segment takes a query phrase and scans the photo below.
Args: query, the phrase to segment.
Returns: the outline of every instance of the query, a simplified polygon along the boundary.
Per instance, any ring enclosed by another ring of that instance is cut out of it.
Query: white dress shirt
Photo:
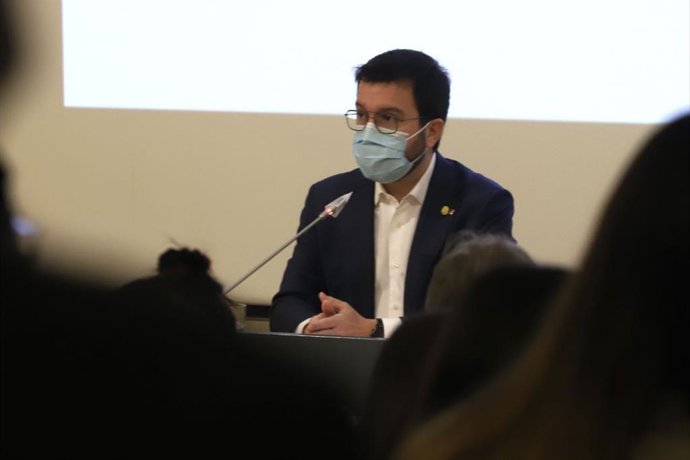
[[[375,255],[376,265],[375,292],[375,317],[382,318],[384,325],[384,336],[388,338],[401,323],[400,317],[404,316],[404,305],[405,283],[409,254],[422,206],[424,202],[435,163],[436,156],[434,152],[426,171],[410,192],[399,201],[394,196],[387,193],[382,184],[376,182],[374,196]]]

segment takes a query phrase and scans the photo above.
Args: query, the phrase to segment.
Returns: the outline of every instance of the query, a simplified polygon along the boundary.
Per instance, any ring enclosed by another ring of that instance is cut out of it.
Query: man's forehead
[[[404,111],[414,110],[416,106],[414,99],[411,82],[406,81],[384,82],[371,82],[363,81],[359,83],[357,93],[357,106],[364,106],[367,110],[396,109]],[[370,104],[377,107],[369,107]]]

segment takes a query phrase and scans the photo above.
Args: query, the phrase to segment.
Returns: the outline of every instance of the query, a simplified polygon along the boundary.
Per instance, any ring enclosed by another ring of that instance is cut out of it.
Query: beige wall
[[[5,162],[11,174],[11,196],[18,211],[39,225],[38,249],[41,262],[116,284],[152,272],[158,255],[175,242],[207,251],[213,260],[215,274],[228,286],[296,232],[298,217],[308,186],[317,179],[355,166],[350,151],[351,136],[341,117],[185,112],[68,109],[62,106],[60,3],[56,0],[19,0],[26,22],[22,27],[28,46],[21,82],[0,114],[0,131]],[[515,237],[540,262],[575,266],[603,203],[622,168],[653,125],[630,125],[464,120],[450,120],[440,151],[510,188],[516,198]],[[267,303],[277,287],[291,246],[233,292],[233,297],[251,303]]]

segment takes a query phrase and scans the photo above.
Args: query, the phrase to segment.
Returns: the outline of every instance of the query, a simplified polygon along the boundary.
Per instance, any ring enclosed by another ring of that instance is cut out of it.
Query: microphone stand
[[[324,211],[321,212],[318,217],[305,227],[298,233],[292,237],[272,253],[245,274],[224,291],[224,295],[226,295],[249,277],[283,250],[291,243],[309,230],[319,222],[329,217],[335,218],[338,216],[349,200],[353,192],[350,192],[337,198],[325,206]]]

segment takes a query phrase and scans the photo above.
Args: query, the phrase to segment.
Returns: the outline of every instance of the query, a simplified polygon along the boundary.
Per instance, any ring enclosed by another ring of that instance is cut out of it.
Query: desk
[[[290,366],[300,373],[316,380],[342,399],[347,410],[355,417],[359,416],[364,406],[375,364],[385,340],[376,338],[342,337],[280,333],[246,331],[238,332],[240,343],[251,348],[257,353],[266,359],[269,364],[272,360],[277,364]]]

